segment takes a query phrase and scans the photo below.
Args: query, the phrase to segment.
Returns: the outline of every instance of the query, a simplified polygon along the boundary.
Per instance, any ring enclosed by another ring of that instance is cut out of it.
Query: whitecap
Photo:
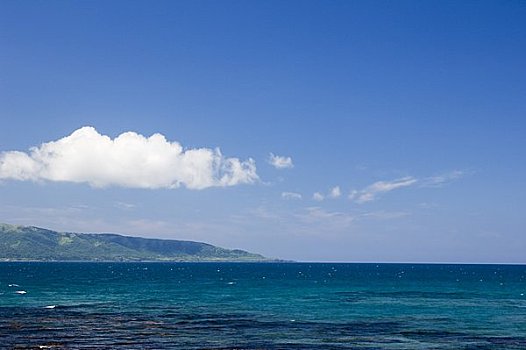
[[[22,294],[20,295],[27,294],[27,292],[23,290],[20,290],[15,292],[17,294]]]

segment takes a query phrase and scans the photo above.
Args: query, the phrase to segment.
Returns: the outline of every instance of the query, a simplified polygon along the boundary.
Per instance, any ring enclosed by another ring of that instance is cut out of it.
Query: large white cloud
[[[117,186],[133,188],[176,188],[182,186],[192,189],[202,189],[210,187],[222,187],[255,182],[258,178],[254,159],[242,161],[237,158],[225,158],[218,149],[201,148],[195,149],[185,149],[177,142],[169,142],[161,133],[146,137],[134,132],[125,132],[114,139],[100,134],[92,127],[82,127],[68,136],[58,140],[45,143],[38,147],[31,148],[29,152],[10,151],[0,153],[0,179],[6,179],[40,181],[38,180],[88,183],[94,187]]]

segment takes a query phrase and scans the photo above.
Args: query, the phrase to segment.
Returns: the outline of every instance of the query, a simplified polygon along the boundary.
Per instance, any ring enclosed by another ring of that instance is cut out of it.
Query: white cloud
[[[135,204],[118,201],[114,203],[114,207],[120,209],[125,210],[129,210],[134,209],[138,206]]]
[[[446,184],[461,178],[466,175],[464,171],[456,170],[436,176],[429,177],[422,180],[421,186],[424,187],[439,187]]]
[[[133,188],[176,188],[184,186],[190,189],[202,189],[210,187],[222,187],[255,182],[258,178],[254,159],[241,161],[237,158],[225,158],[218,149],[201,148],[197,149],[185,149],[177,142],[169,142],[162,134],[155,134],[147,138],[134,132],[126,132],[113,139],[108,136],[99,134],[93,127],[84,127],[75,131],[69,136],[31,148],[29,152],[10,151],[0,153],[0,180],[5,179],[40,181],[41,180],[87,183],[94,187],[117,186]]]
[[[333,198],[337,198],[341,196],[341,191],[339,186],[334,186],[329,192],[328,197]]]
[[[390,181],[379,181],[374,183],[359,191],[357,190],[352,190],[348,196],[349,199],[358,203],[363,203],[375,200],[378,196],[380,194],[392,191],[401,188],[415,185],[419,183],[419,187],[439,187],[466,176],[466,172],[458,170],[454,170],[437,176],[427,177],[419,179],[409,176]]]
[[[357,218],[349,213],[324,211],[324,209],[317,207],[309,207],[304,209],[304,211],[300,213],[295,215],[297,219],[309,225],[318,224],[323,224],[324,229],[341,229],[346,228]]]
[[[375,193],[379,193],[388,192],[398,188],[403,187],[409,186],[418,181],[412,177],[406,177],[391,181],[379,181],[375,183],[368,187],[368,191]]]
[[[302,199],[302,195],[300,193],[290,192],[282,192],[281,195],[282,199],[291,200],[298,200]]]
[[[357,197],[356,202],[361,203],[372,201],[375,199],[375,194],[374,194],[370,192],[366,192],[361,194]]]
[[[317,201],[323,201],[325,197],[324,196],[324,195],[319,192],[315,192],[313,195],[313,199]]]
[[[355,190],[351,190],[351,191],[348,196],[349,199],[352,200],[356,199],[358,197],[359,193],[359,191]]]
[[[333,199],[337,198],[341,196],[341,190],[339,186],[334,186],[336,187],[331,188],[326,195],[319,192],[315,192],[312,197],[314,201],[322,201],[326,198],[330,198]]]
[[[278,156],[273,154],[274,153],[270,153],[268,161],[268,163],[278,169],[293,168],[294,166],[291,157]]]
[[[401,211],[391,211],[393,212],[385,211],[378,211],[374,212],[371,212],[363,213],[360,218],[368,218],[378,220],[389,220],[402,218],[411,215],[409,212]]]
[[[375,200],[378,195],[384,193],[400,188],[410,186],[416,183],[417,179],[410,177],[406,177],[398,179],[391,181],[378,181],[367,187],[361,191],[352,191],[349,197],[352,200],[354,200],[359,203],[363,203]]]

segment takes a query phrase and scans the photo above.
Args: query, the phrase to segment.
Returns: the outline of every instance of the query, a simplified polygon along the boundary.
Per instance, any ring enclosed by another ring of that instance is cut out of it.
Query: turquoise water
[[[0,263],[0,348],[129,349],[526,349],[526,266],[494,265],[346,264],[273,263],[265,264],[233,263]]]

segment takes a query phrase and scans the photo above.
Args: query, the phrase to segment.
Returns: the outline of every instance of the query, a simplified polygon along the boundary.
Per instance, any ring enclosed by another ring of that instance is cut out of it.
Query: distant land
[[[239,249],[230,250],[199,242],[177,240],[151,239],[103,233],[96,234],[90,233],[81,233],[59,232],[31,226],[19,226],[0,223],[0,261],[150,261],[197,262],[265,262],[276,261],[258,254],[250,253]]]

